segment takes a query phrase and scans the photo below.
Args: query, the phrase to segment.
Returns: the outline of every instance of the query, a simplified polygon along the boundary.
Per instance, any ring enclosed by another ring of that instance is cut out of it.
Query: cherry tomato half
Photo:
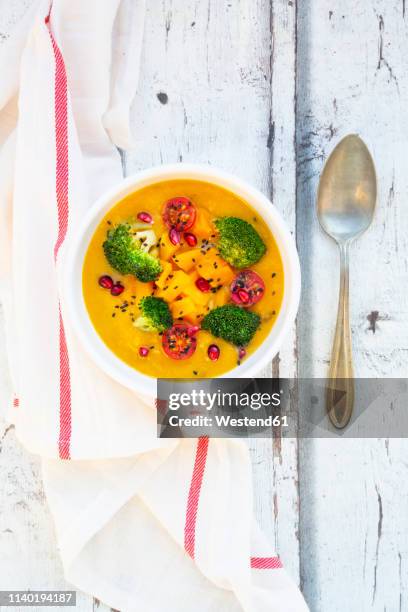
[[[165,353],[171,358],[177,360],[181,360],[189,358],[195,352],[197,344],[197,339],[195,335],[189,335],[190,326],[181,323],[179,324],[175,324],[164,332],[162,338],[162,343]]]
[[[179,232],[184,232],[192,227],[196,218],[196,210],[194,205],[191,200],[185,197],[177,197],[169,200],[165,205],[163,212],[163,221],[171,230],[173,228]]]
[[[232,282],[230,288],[232,301],[237,304],[245,307],[249,307],[255,304],[263,297],[265,290],[265,285],[263,279],[256,273],[250,270],[244,270],[238,274]]]

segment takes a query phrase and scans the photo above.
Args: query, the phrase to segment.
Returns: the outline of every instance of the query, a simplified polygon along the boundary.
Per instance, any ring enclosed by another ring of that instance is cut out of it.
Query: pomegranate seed
[[[124,286],[119,282],[116,282],[111,288],[111,295],[115,296],[119,296],[124,290]]]
[[[114,284],[112,279],[111,277],[107,275],[104,275],[99,278],[98,282],[101,287],[105,289],[110,289],[112,288]]]
[[[241,360],[246,356],[246,352],[245,348],[241,347],[240,347],[238,351],[238,356],[239,360]]]
[[[213,344],[209,346],[208,351],[208,355],[211,360],[214,361],[218,360],[218,359],[220,355],[220,350],[218,346],[214,344]]]
[[[250,297],[247,291],[241,289],[239,290],[238,291],[238,295],[242,303],[244,303],[244,304],[249,302]]]
[[[203,292],[207,292],[209,291],[211,287],[209,282],[205,279],[202,277],[201,277],[197,279],[195,283],[197,288],[201,291]]]
[[[174,228],[172,228],[169,232],[169,238],[173,245],[176,245],[180,243],[180,235],[178,231]]]
[[[195,335],[200,329],[200,327],[196,325],[192,326],[190,326],[187,331],[188,335],[191,337]]]
[[[197,237],[192,233],[187,232],[187,233],[184,234],[184,238],[187,243],[190,247],[193,247],[197,245]]]
[[[140,212],[139,214],[138,212],[137,218],[141,221],[148,224],[152,224],[153,223],[153,219],[151,215],[149,213],[145,212]]]
[[[142,346],[140,347],[139,348],[139,355],[142,357],[147,357],[149,353],[149,348],[147,347]]]

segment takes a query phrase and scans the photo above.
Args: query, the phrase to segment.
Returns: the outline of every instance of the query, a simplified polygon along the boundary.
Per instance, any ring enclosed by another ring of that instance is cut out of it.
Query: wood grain
[[[405,201],[408,185],[405,160],[408,126],[406,107],[408,103],[407,69],[402,60],[408,34],[404,3],[379,0],[367,2],[315,0],[299,3],[298,36],[297,134],[298,150],[298,242],[302,263],[304,289],[299,324],[300,374],[304,376],[325,376],[328,368],[338,295],[338,254],[335,245],[320,231],[315,214],[315,201],[318,178],[323,162],[336,142],[346,133],[358,132],[370,147],[377,167],[379,192],[376,216],[371,228],[354,246],[351,253],[351,316],[356,377],[406,377],[408,372],[407,282],[408,278],[408,216]],[[300,459],[301,501],[301,549],[302,583],[307,598],[316,612],[383,610],[391,612],[408,609],[407,579],[408,515],[400,506],[407,495],[408,444],[406,440],[317,440],[301,442]]]

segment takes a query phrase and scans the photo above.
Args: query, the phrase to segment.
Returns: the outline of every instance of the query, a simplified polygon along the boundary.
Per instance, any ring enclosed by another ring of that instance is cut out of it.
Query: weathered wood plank
[[[2,2],[0,9],[0,44],[9,37],[10,33],[15,25],[22,19],[28,9],[34,0],[9,0],[6,2]]]
[[[269,0],[242,0],[237,3],[226,3],[215,0],[164,0],[159,4],[150,4],[147,15],[141,81],[134,109],[134,128],[138,141],[134,151],[126,156],[127,173],[157,164],[181,161],[207,163],[235,173],[254,184],[266,194],[274,196],[274,202],[295,230],[295,177],[296,173],[294,140],[295,7],[284,0],[276,0],[272,6]],[[299,571],[298,529],[297,447],[294,441],[273,444],[266,440],[251,444],[255,479],[255,506],[262,525],[274,540],[286,566],[296,579]],[[280,370],[283,375],[293,375],[296,368],[294,333],[281,355]],[[271,365],[263,375],[271,375]]]
[[[271,71],[271,112],[268,143],[271,153],[270,163],[272,176],[271,195],[273,203],[281,212],[294,236],[296,231],[296,151],[295,147],[296,57],[296,3],[285,0],[272,0],[270,21],[272,38]],[[299,502],[298,479],[298,445],[296,439],[275,440],[272,449],[273,469],[263,466],[264,478],[272,478],[273,514],[277,549],[281,552],[284,563],[291,575],[296,579],[299,575]],[[281,377],[296,377],[297,371],[296,326],[286,339],[275,365]]]
[[[373,226],[353,247],[351,261],[351,313],[356,375],[361,377],[408,376],[407,286],[408,256],[408,216],[405,198],[408,186],[406,163],[408,84],[404,53],[408,41],[405,3],[382,0],[367,2],[317,0],[299,3],[298,38],[298,241],[302,260],[304,289],[301,312],[299,346],[302,376],[326,376],[336,315],[338,283],[338,257],[335,245],[320,230],[315,215],[315,200],[318,177],[324,159],[338,140],[348,132],[359,132],[370,146],[377,166],[379,186],[378,208]],[[314,612],[406,610],[408,605],[407,564],[408,540],[408,515],[401,507],[408,494],[407,475],[408,444],[397,440],[303,441],[300,454],[302,581],[306,596]]]

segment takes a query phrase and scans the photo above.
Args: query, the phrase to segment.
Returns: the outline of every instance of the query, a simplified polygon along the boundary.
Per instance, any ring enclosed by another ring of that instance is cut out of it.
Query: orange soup
[[[265,340],[276,320],[283,299],[284,281],[281,257],[273,236],[266,224],[249,205],[231,192],[211,183],[189,180],[175,180],[157,183],[133,193],[117,203],[101,221],[90,242],[83,265],[83,294],[91,321],[102,340],[116,356],[135,369],[151,377],[173,378],[216,377],[238,366]]]

